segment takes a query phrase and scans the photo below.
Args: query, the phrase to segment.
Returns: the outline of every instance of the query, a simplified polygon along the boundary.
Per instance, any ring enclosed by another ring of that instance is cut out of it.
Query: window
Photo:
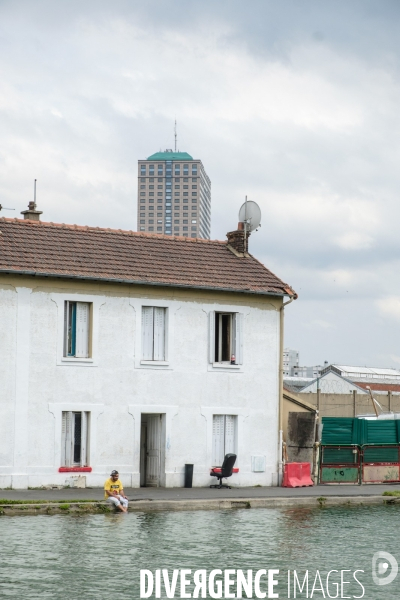
[[[145,217],[146,215],[146,213],[140,213],[140,217]]]
[[[197,185],[192,185],[192,189],[197,189]]]
[[[192,192],[192,196],[197,196],[197,192]]]
[[[191,223],[193,224],[197,223],[197,220],[193,220],[192,218]]]
[[[175,198],[174,201],[174,203],[180,203],[180,199],[179,198]]]
[[[174,231],[179,231],[179,226],[174,226]]]
[[[149,189],[154,189],[154,185],[149,185]],[[152,181],[152,179],[149,180]]]
[[[197,237],[195,236],[197,235],[192,233],[191,236],[193,238]]]
[[[142,309],[142,360],[155,361],[165,361],[165,349],[166,313],[166,308],[143,306]]]
[[[213,428],[212,451],[212,460],[213,466],[222,466],[225,455],[229,453],[236,453],[237,421],[237,417],[232,415],[213,415]]]
[[[189,186],[187,185],[183,185],[183,189],[188,189]]]
[[[192,203],[197,203],[197,198],[192,198]]]
[[[162,227],[158,226],[157,229],[157,231],[162,231]]]
[[[154,224],[154,220],[153,219],[149,219],[148,223],[149,221],[149,224]]]
[[[145,178],[141,178],[140,180],[141,182],[145,182],[147,180]]]
[[[243,361],[242,354],[243,356],[243,317],[242,313],[216,312],[211,311],[210,316],[210,363],[224,363],[231,364],[233,355],[235,359],[234,364],[240,365]]]
[[[183,179],[184,182],[188,182],[189,181],[188,178],[183,178]]]
[[[62,411],[62,449],[61,466],[67,467],[82,466],[88,466],[89,462],[88,442],[89,436],[90,416],[90,412],[82,412]]]
[[[174,219],[174,223],[177,224],[179,224],[179,219]]]
[[[184,219],[183,222],[184,224],[188,224],[188,220],[186,219]]]
[[[140,196],[145,196],[145,192],[140,192]]]
[[[163,189],[163,185],[157,185],[157,189]]]
[[[183,196],[188,196],[188,192],[183,192]]]
[[[192,226],[191,229],[191,231],[197,231],[197,227],[196,226]]]
[[[188,231],[188,227],[186,226],[184,226],[183,229],[183,231]]]
[[[143,184],[141,184],[140,187],[141,189],[145,189],[146,186]]]
[[[64,309],[64,357],[89,358],[89,353],[90,309],[91,303],[66,301]]]
[[[154,227],[152,226],[151,226],[147,229],[150,231],[154,231]]]
[[[145,203],[145,199],[143,198],[141,198],[140,201],[140,203]]]

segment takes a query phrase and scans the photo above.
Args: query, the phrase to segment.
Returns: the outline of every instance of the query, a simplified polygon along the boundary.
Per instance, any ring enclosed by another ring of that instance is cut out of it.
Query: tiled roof
[[[252,256],[244,257],[237,256],[228,249],[227,242],[166,236],[128,231],[94,228],[83,226],[48,223],[16,219],[0,218],[0,272],[97,280],[143,284],[225,290],[246,293],[277,295],[293,295],[294,291]]]

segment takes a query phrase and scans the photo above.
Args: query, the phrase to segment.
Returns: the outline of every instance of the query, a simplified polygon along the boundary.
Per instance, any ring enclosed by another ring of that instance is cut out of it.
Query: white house
[[[143,485],[172,487],[183,485],[185,463],[194,464],[194,486],[210,485],[209,467],[220,464],[226,452],[236,452],[238,472],[231,482],[238,486],[277,484],[280,459],[278,450],[281,421],[279,368],[282,372],[282,311],[284,296],[295,297],[293,290],[247,253],[242,231],[231,232],[226,242],[184,238],[34,221],[38,211],[26,211],[24,220],[0,218],[0,487],[26,488],[30,486],[63,485],[72,472],[84,475],[88,486],[101,486],[112,468],[117,468],[126,487]]]

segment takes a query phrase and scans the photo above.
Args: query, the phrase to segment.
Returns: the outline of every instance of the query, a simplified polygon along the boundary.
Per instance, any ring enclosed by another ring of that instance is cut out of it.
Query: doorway
[[[165,414],[141,414],[141,421],[140,459],[140,487],[161,487],[165,486]]]

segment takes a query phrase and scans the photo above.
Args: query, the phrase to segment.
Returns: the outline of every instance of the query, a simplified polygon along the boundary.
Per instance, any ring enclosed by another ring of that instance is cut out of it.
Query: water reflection
[[[152,570],[182,568],[193,569],[259,569],[277,568],[282,572],[291,570],[327,573],[331,569],[365,569],[365,586],[374,591],[371,600],[397,599],[396,582],[387,588],[377,589],[373,586],[370,571],[372,554],[380,549],[390,552],[400,560],[400,552],[396,524],[400,515],[399,506],[381,507],[343,507],[320,509],[268,509],[225,511],[169,512],[107,515],[11,517],[0,517],[0,598],[68,600],[89,599],[103,600],[121,595],[134,600],[139,599],[139,570],[144,568]],[[286,598],[286,579],[282,578],[279,589],[281,597]],[[350,587],[358,596],[361,588]]]

